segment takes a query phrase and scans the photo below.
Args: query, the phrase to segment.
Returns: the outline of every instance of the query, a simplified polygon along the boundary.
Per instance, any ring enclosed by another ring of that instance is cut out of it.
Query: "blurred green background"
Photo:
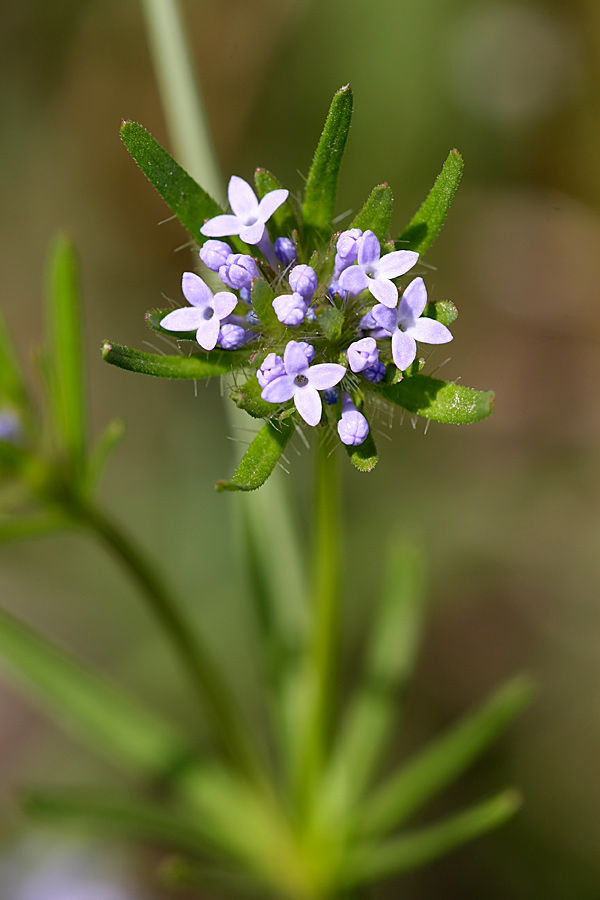
[[[498,394],[494,417],[469,429],[378,422],[380,466],[368,477],[345,466],[347,528],[346,669],[352,670],[377,584],[386,533],[414,531],[425,539],[431,565],[429,627],[396,744],[399,755],[434,734],[503,678],[523,668],[534,672],[541,685],[540,697],[509,735],[429,816],[510,783],[521,787],[526,803],[515,822],[430,868],[374,893],[377,898],[523,900],[596,900],[600,894],[600,400],[600,216],[600,6],[596,0],[379,0],[190,0],[182,4],[224,173],[250,178],[256,164],[272,169],[291,191],[300,190],[332,93],[349,81],[355,93],[355,114],[339,191],[338,212],[358,208],[373,185],[387,180],[396,196],[394,227],[401,229],[429,188],[450,147],[462,150],[467,170],[446,226],[427,258],[430,298],[454,300],[460,310],[451,347],[433,348],[427,370]],[[144,348],[150,338],[142,314],[167,298],[180,302],[181,271],[194,266],[184,233],[122,148],[118,132],[121,118],[134,118],[169,146],[136,0],[3,0],[0,39],[0,129],[2,306],[24,359],[42,338],[41,285],[46,248],[57,228],[68,228],[80,250],[86,306],[86,339],[94,434],[111,416],[124,416],[128,433],[104,480],[103,499],[163,563],[248,705],[258,705],[252,628],[233,558],[231,498],[215,495],[213,482],[231,472],[235,435],[227,429],[218,387],[147,380],[103,365],[98,347],[105,338]],[[3,605],[201,733],[169,655],[134,590],[98,546],[72,535],[0,548],[0,596]],[[2,673],[0,682],[1,894],[9,900],[165,900],[172,895],[146,874],[160,857],[82,838],[73,843],[23,824],[16,811],[15,788],[21,784],[98,782],[114,776],[33,707]],[[310,455],[298,442],[286,483],[303,537],[310,535],[307,501]]]

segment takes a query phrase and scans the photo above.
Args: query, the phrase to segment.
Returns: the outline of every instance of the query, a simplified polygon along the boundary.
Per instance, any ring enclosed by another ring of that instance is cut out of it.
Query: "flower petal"
[[[358,264],[361,266],[368,266],[378,262],[380,255],[380,244],[376,236],[371,230],[366,230],[358,242]]]
[[[422,278],[419,277],[412,280],[404,291],[399,308],[399,319],[408,327],[412,327],[416,321],[422,314],[427,303],[427,292]]]
[[[305,374],[308,367],[308,361],[303,349],[297,342],[292,340],[286,346],[284,352],[284,364],[288,375],[293,376],[300,374]]]
[[[199,276],[191,272],[184,272],[182,278],[182,291],[187,301],[191,304],[196,307],[202,308],[212,303],[212,292],[208,286]]]
[[[262,391],[261,397],[268,402],[275,403],[282,403],[292,398],[297,388],[295,384],[293,376],[287,375],[282,375],[271,380]]]
[[[251,186],[243,179],[237,176],[231,176],[228,187],[228,197],[230,206],[236,217],[239,217],[243,222],[250,218],[256,218],[258,207],[258,200]]]
[[[196,339],[199,345],[204,349],[208,351],[212,350],[216,346],[220,328],[220,322],[217,315],[213,315],[210,319],[203,319],[197,328]]]
[[[238,301],[236,296],[230,292],[219,292],[214,295],[213,303],[212,305],[219,320],[225,319],[235,308]]]
[[[304,321],[307,310],[307,305],[303,298],[297,293],[281,295],[273,300],[273,308],[280,322],[287,325],[296,326],[300,324]]]
[[[252,245],[258,244],[261,240],[265,232],[265,225],[259,221],[247,226],[242,226],[239,233],[242,240],[246,243]]]
[[[416,341],[409,335],[397,330],[392,337],[392,355],[394,362],[398,369],[403,371],[409,367],[416,357]]]
[[[339,280],[339,284],[342,289],[352,294],[359,294],[369,286],[369,280],[360,266],[352,265],[341,273]]]
[[[166,315],[160,322],[161,327],[167,330],[184,332],[189,331],[195,331],[198,327],[200,320],[201,312],[194,307],[186,307],[172,311]]]
[[[372,296],[382,304],[389,308],[396,308],[398,301],[398,290],[392,281],[382,278],[369,279],[368,288]]]
[[[210,237],[219,237],[239,234],[242,223],[235,215],[220,215],[208,220],[200,229],[202,235]]]
[[[442,344],[450,341],[454,338],[448,328],[438,321],[422,316],[410,330],[410,334],[415,340],[430,344]]]
[[[385,330],[390,335],[394,334],[397,329],[398,319],[398,311],[390,309],[382,305],[376,305],[371,312],[375,323]]]
[[[299,413],[306,423],[311,426],[316,426],[320,421],[322,414],[322,402],[318,392],[311,384],[296,389],[294,396],[294,402]]]
[[[380,276],[390,279],[399,277],[411,269],[417,262],[419,254],[413,251],[401,250],[386,254],[381,258],[378,270]]]
[[[325,390],[333,387],[339,383],[346,373],[345,367],[339,364],[325,363],[311,366],[305,374],[312,386],[318,390]]]
[[[277,189],[267,193],[261,200],[258,206],[257,217],[260,222],[266,223],[273,214],[287,199],[289,192],[287,189]]]

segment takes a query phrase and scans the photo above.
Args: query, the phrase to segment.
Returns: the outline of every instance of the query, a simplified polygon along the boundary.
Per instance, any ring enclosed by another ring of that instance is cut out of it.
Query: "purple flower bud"
[[[380,360],[373,365],[363,370],[362,375],[369,381],[373,383],[377,383],[384,379],[386,372],[386,367]]]
[[[337,280],[331,282],[327,292],[330,298],[332,299],[336,296],[340,297],[340,299],[344,300],[348,293],[339,286],[339,282]]]
[[[304,320],[307,310],[307,304],[305,298],[300,294],[296,292],[290,295],[282,295],[276,298],[273,302],[273,308],[280,322],[285,325],[294,326],[301,324]]]
[[[354,228],[343,232],[339,235],[336,246],[336,253],[333,277],[337,279],[344,270],[358,260],[358,242],[363,233],[360,229]]]
[[[296,261],[297,257],[297,252],[295,244],[290,238],[284,237],[278,237],[274,243],[274,251],[277,259],[287,267]]]
[[[322,391],[322,397],[326,404],[331,405],[335,405],[338,400],[338,392],[336,388],[333,388]]]
[[[259,318],[254,310],[252,310],[246,314],[246,319],[250,325],[254,326],[260,323]]]
[[[315,311],[313,307],[311,307],[307,310],[306,317],[306,321],[312,323],[316,321],[317,319]]]
[[[231,254],[231,248],[227,243],[217,240],[207,240],[199,251],[199,256],[201,260],[211,271],[218,272],[220,267],[226,264],[228,258]]]
[[[251,303],[251,290],[247,288],[241,288],[239,291],[240,299],[245,302],[249,304]]]
[[[231,323],[225,323],[220,327],[218,342],[221,347],[226,350],[233,350],[238,349],[244,345],[250,337],[254,337],[253,333],[245,329],[241,326]]]
[[[220,266],[218,271],[219,277],[224,284],[231,288],[238,290],[245,289],[250,290],[252,285],[252,280],[259,276],[259,271],[253,258],[247,255],[237,253],[229,255],[225,264]]]
[[[284,363],[282,358],[274,353],[269,353],[256,373],[260,385],[263,389],[274,379],[286,374]]]
[[[374,318],[371,309],[364,314],[360,320],[359,325],[362,330],[372,330],[377,329],[380,327]]]
[[[307,359],[309,364],[314,360],[315,356],[315,349],[310,343],[303,341],[299,341],[298,345],[303,351]]]
[[[375,340],[371,337],[366,337],[352,343],[348,348],[348,359],[351,370],[356,374],[376,364],[379,358],[379,352]]]
[[[289,282],[291,287],[294,292],[299,294],[306,298],[311,298],[317,287],[317,275],[313,268],[307,265],[298,265],[293,268],[289,274]]]
[[[348,446],[357,446],[363,443],[369,432],[369,426],[366,419],[357,409],[352,402],[349,395],[344,392],[342,400],[342,415],[337,426],[338,433],[342,443]]]

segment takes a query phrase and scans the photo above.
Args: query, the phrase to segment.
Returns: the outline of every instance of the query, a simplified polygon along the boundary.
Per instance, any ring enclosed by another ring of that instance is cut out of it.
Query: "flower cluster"
[[[228,197],[232,213],[209,218],[200,229],[204,241],[199,253],[201,261],[227,289],[214,292],[198,274],[185,272],[181,289],[190,306],[170,312],[159,321],[162,329],[173,332],[193,332],[202,350],[237,350],[250,344],[254,352],[249,358],[260,388],[260,399],[277,411],[294,405],[299,415],[311,427],[323,421],[323,399],[334,415],[337,433],[346,446],[360,446],[369,435],[369,425],[361,410],[364,396],[362,388],[385,380],[395,382],[416,362],[418,344],[443,344],[453,339],[449,329],[441,322],[424,314],[429,300],[422,277],[415,277],[401,290],[396,281],[415,267],[420,254],[381,242],[373,231],[354,227],[335,235],[307,258],[296,228],[281,235],[270,220],[286,221],[285,216],[274,216],[290,203],[287,190],[279,188],[265,192],[260,201],[249,183],[234,175],[229,182]]]

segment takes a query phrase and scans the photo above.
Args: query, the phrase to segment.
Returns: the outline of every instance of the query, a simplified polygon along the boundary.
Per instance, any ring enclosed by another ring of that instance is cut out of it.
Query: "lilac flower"
[[[256,373],[260,385],[263,389],[272,381],[276,378],[286,375],[286,370],[284,364],[283,359],[275,353],[269,353],[259,368]]]
[[[293,292],[301,295],[308,300],[312,297],[317,287],[318,282],[316,273],[312,267],[308,265],[297,265],[289,272],[289,282]]]
[[[399,370],[406,370],[415,359],[417,350],[416,341],[432,344],[442,344],[452,340],[452,335],[447,327],[435,320],[421,316],[427,303],[427,292],[422,278],[417,277],[405,289],[398,309],[390,309],[382,305],[375,306],[372,311],[374,319],[392,338],[392,356],[395,364]]]
[[[347,292],[343,290],[340,286],[338,281],[335,280],[330,282],[327,292],[328,296],[332,299],[337,295],[339,297],[343,300],[347,297]]]
[[[312,345],[305,341],[299,341],[298,345],[304,352],[306,357],[309,364],[314,360],[316,351]]]
[[[182,290],[191,307],[174,310],[161,320],[161,326],[167,330],[184,332],[196,330],[196,340],[201,347],[208,351],[213,349],[217,343],[221,322],[229,316],[237,304],[237,299],[234,294],[227,292],[218,292],[213,296],[212,291],[198,275],[190,272],[184,272],[182,280]]]
[[[229,255],[225,263],[219,267],[218,273],[221,280],[227,286],[236,290],[251,290],[252,282],[254,278],[259,277],[259,272],[256,264],[254,260],[251,256],[239,253]]]
[[[305,298],[300,294],[295,292],[292,294],[281,295],[273,300],[273,308],[280,322],[285,325],[296,326],[300,324],[304,321],[308,308],[308,304]]]
[[[315,426],[319,423],[322,413],[322,403],[318,391],[332,388],[340,382],[345,375],[346,369],[339,364],[325,363],[310,367],[305,353],[296,341],[291,341],[285,346],[283,361],[286,373],[274,379],[263,389],[261,396],[265,401],[273,403],[283,403],[293,398],[296,408],[301,416],[308,425]]]
[[[373,365],[363,370],[362,374],[364,378],[373,383],[378,383],[382,381],[386,373],[386,367],[380,360]]]
[[[338,392],[337,388],[333,388],[322,391],[322,395],[323,399],[327,405],[335,405],[338,401]]]
[[[295,244],[290,238],[284,237],[278,237],[274,243],[274,251],[277,259],[287,267],[296,261],[297,257],[297,250]]]
[[[210,271],[218,272],[220,267],[226,264],[228,258],[232,253],[231,248],[226,242],[215,240],[209,240],[204,243],[199,252],[199,256],[201,260],[207,267]]]
[[[398,291],[392,280],[404,274],[414,266],[418,258],[418,253],[411,251],[393,251],[380,258],[380,244],[373,231],[366,231],[358,243],[358,253],[357,264],[343,270],[339,279],[340,287],[352,294],[358,294],[367,289],[384,306],[394,308],[398,302]]]
[[[377,363],[379,359],[379,351],[375,340],[371,337],[366,337],[352,343],[348,348],[348,359],[351,370],[355,373],[361,372]]]
[[[336,255],[333,275],[333,279],[337,280],[342,272],[356,261],[358,257],[358,242],[364,233],[359,228],[354,228],[343,232],[339,236],[336,245]]]
[[[341,441],[348,446],[357,446],[363,443],[369,432],[369,426],[367,420],[358,410],[347,393],[343,393],[342,398],[342,414],[337,426],[338,433]]]
[[[265,224],[273,214],[287,199],[289,192],[284,189],[278,189],[267,193],[259,202],[253,190],[249,184],[238,176],[231,176],[228,187],[228,197],[233,215],[219,215],[209,220],[201,227],[200,232],[204,235],[210,237],[219,237],[238,234],[245,243],[254,245],[260,243],[265,233]]]
[[[219,331],[218,340],[219,346],[227,350],[233,350],[241,348],[244,344],[255,337],[254,332],[246,329],[241,326],[232,322],[222,323]]]

